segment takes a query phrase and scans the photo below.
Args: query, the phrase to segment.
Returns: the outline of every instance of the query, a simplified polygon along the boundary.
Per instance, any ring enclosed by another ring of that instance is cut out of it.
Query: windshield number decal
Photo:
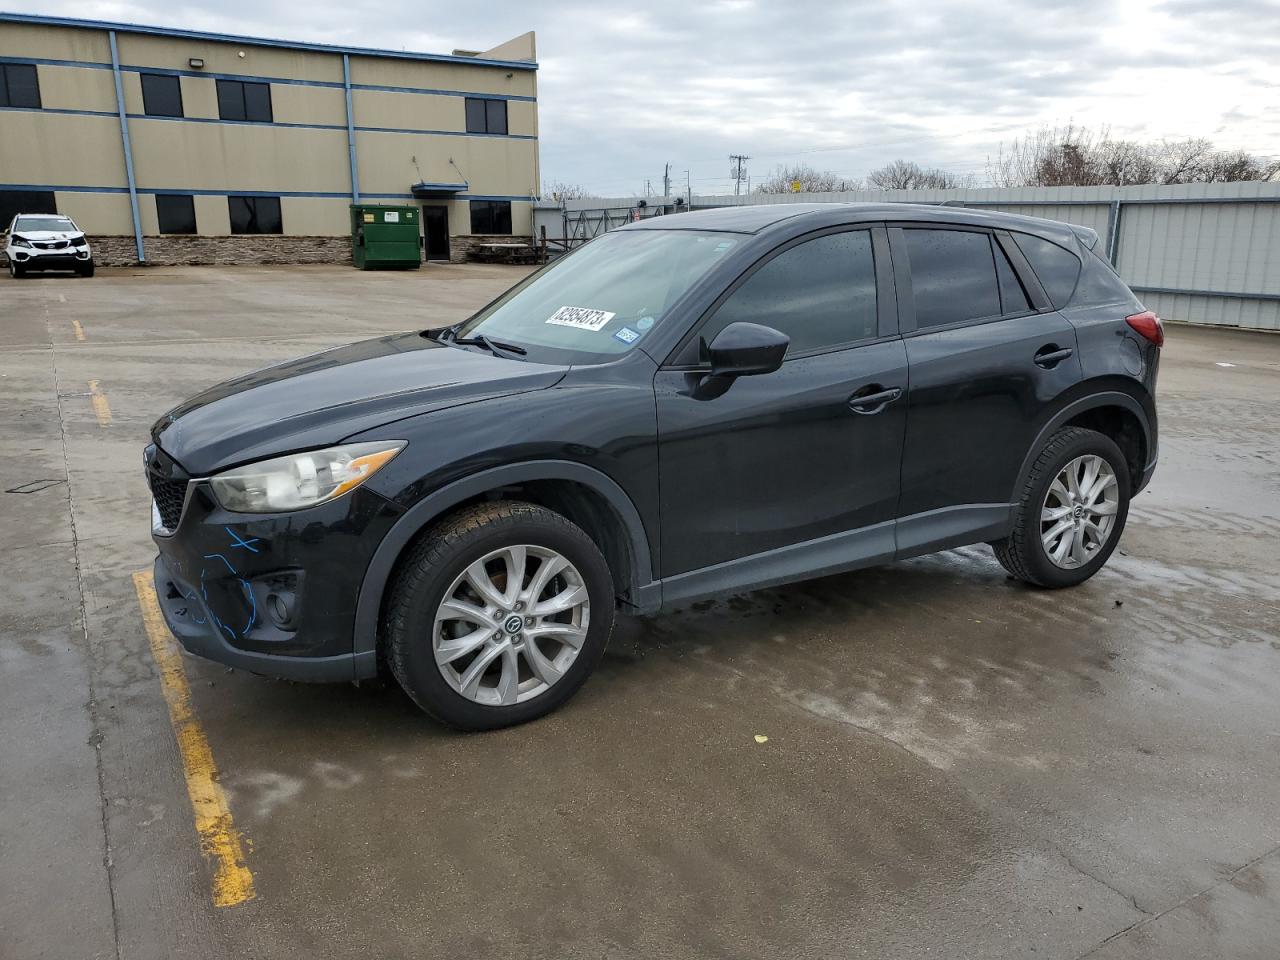
[[[630,345],[640,338],[641,334],[627,326],[625,326],[615,332],[614,337],[625,344]]]
[[[561,306],[545,323],[592,331],[599,331],[615,317],[616,313],[596,309],[566,306]]]

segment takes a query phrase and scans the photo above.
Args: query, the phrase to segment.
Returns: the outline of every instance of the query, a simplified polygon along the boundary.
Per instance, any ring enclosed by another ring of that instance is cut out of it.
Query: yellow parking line
[[[99,381],[95,379],[88,381],[90,400],[94,413],[101,427],[106,427],[110,425],[112,420],[111,410],[107,400],[99,385]]]
[[[255,897],[253,874],[246,864],[240,834],[234,823],[225,793],[218,780],[218,773],[208,741],[191,702],[191,692],[179,652],[160,611],[151,572],[141,571],[132,576],[153,657],[158,668],[171,722],[181,753],[184,774],[202,852],[213,861],[213,904],[219,907],[235,906]]]
[[[72,322],[76,340],[82,342],[86,340],[86,335],[81,323],[78,319],[73,319]]]

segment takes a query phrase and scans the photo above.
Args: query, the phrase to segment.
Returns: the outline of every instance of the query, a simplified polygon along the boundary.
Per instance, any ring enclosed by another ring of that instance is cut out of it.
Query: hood
[[[476,351],[446,346],[414,332],[368,340],[298,358],[224,382],[175,407],[151,427],[154,442],[193,476],[203,476],[243,463],[296,451],[334,445],[353,435],[412,416],[468,402],[545,388],[560,380],[568,368],[497,357]]]
[[[85,236],[84,232],[74,231],[49,231],[20,229],[13,232],[12,237],[41,242],[62,240],[73,241],[83,240]]]

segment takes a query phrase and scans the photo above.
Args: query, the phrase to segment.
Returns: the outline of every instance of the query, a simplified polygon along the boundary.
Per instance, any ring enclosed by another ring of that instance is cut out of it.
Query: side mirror
[[[728,325],[717,334],[708,348],[712,377],[734,377],[772,373],[780,368],[790,343],[789,336],[771,327],[747,322],[736,322]]]

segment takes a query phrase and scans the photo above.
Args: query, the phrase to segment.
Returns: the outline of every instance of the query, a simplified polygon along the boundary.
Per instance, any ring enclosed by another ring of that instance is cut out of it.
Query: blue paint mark
[[[203,558],[207,560],[218,559],[222,561],[227,567],[229,572],[234,576],[239,576],[238,572],[234,566],[221,554],[212,554],[210,555],[204,555]]]
[[[246,540],[242,538],[229,527],[224,527],[232,539],[231,548],[244,548],[255,554],[259,552],[252,544],[260,543],[260,538],[250,538]]]

